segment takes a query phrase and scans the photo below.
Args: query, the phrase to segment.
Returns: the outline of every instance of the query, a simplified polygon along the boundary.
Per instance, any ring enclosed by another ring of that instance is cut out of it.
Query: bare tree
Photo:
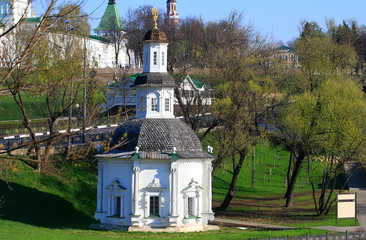
[[[136,66],[141,65],[143,59],[142,54],[143,54],[141,45],[139,43],[143,38],[147,30],[152,29],[154,24],[151,11],[153,7],[149,5],[144,5],[134,9],[129,9],[127,13],[126,17],[123,21],[125,22],[125,29],[127,42],[126,43],[127,52],[129,55],[129,50],[133,51],[135,55],[135,61]],[[163,21],[162,14],[163,11],[159,9],[158,27],[162,26]]]
[[[32,142],[32,147],[34,147],[36,151],[36,158],[38,165],[38,170],[41,170],[42,160],[40,150],[40,142],[37,138],[31,124],[29,116],[23,100],[23,93],[33,88],[34,78],[32,78],[40,65],[39,59],[35,58],[36,53],[40,51],[40,42],[44,41],[44,37],[49,35],[48,32],[57,21],[58,20],[73,10],[75,8],[70,8],[68,11],[56,13],[55,6],[58,0],[51,0],[48,4],[46,9],[38,24],[36,26],[32,25],[27,25],[27,21],[23,21],[25,14],[23,16],[20,21],[9,27],[9,29],[2,34],[0,40],[2,42],[1,57],[4,68],[1,76],[0,83],[5,83],[9,91],[20,108],[23,115],[23,124],[29,131]],[[49,57],[57,52],[44,54],[43,58]],[[82,3],[82,1],[75,1],[75,7]],[[42,80],[41,74],[37,79]]]

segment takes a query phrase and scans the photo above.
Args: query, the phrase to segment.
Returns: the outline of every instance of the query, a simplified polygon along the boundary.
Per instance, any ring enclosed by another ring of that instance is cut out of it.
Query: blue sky
[[[310,21],[316,21],[322,28],[326,28],[325,23],[325,18],[334,18],[337,25],[343,22],[342,20],[354,19],[360,24],[366,25],[366,0],[263,0],[177,0],[177,8],[180,18],[192,16],[201,16],[206,21],[215,21],[227,17],[232,9],[242,11],[245,15],[245,21],[253,24],[256,30],[265,36],[272,36],[276,40],[281,40],[285,43],[299,35],[298,28],[302,19]],[[150,5],[155,6],[165,11],[166,7],[166,0],[116,0],[118,10],[121,16],[124,16],[129,8],[136,8],[142,5]],[[85,12],[89,13],[94,12],[90,21],[92,28],[96,28],[103,14],[109,0],[87,0],[83,7]]]

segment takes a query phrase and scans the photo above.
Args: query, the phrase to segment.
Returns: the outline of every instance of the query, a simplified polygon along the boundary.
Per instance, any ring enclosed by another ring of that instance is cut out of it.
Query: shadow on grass
[[[341,189],[343,187],[344,183],[346,180],[346,176],[343,174],[338,174],[336,178],[336,182],[335,185],[334,189],[340,190],[338,189]],[[335,178],[332,178],[329,183],[328,189],[331,189],[334,183],[335,179]],[[320,189],[323,187],[323,184],[319,183],[317,187]],[[345,188],[346,189],[348,189],[347,184]]]
[[[20,222],[42,227],[55,228],[87,229],[90,224],[95,222],[95,221],[76,209],[74,207],[71,203],[55,195],[46,193],[14,183],[9,183],[9,185],[3,181],[0,180],[0,193],[3,197],[4,203],[0,211],[0,218],[8,220]]]

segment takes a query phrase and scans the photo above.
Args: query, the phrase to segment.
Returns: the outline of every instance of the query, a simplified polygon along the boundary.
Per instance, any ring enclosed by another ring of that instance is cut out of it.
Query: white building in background
[[[180,232],[210,230],[217,230],[217,226],[206,225],[215,217],[212,211],[212,182],[211,175],[212,167],[211,163],[214,158],[210,147],[208,152],[203,151],[201,143],[192,129],[181,120],[175,118],[173,105],[175,82],[166,69],[167,38],[163,32],[156,28],[147,32],[142,42],[145,60],[143,73],[137,76],[133,86],[136,90],[136,118],[125,122],[115,130],[111,143],[109,152],[97,155],[98,161],[98,177],[97,208],[95,214],[95,218],[100,220],[102,228],[126,228],[130,231],[175,231]]]
[[[102,113],[109,111],[112,115],[117,112],[121,108],[122,111],[126,110],[134,112],[132,111],[136,109],[137,102],[135,98],[136,92],[136,88],[134,85],[135,79],[140,75],[139,73],[130,76],[120,81],[115,82],[108,85],[107,103],[101,105],[100,108]],[[192,78],[188,74],[181,83],[178,88],[180,92],[183,104],[188,105],[196,105],[198,97],[202,101],[201,104],[207,106],[212,105],[213,96],[213,92],[211,88],[197,80]],[[178,100],[174,94],[173,103],[175,107],[179,109],[179,105]]]
[[[204,84],[198,80],[191,78],[188,74],[180,85],[178,90],[179,90],[182,97],[183,104],[186,105],[197,105],[196,101],[198,98],[202,101],[202,105],[204,105],[208,106],[212,104],[213,97],[213,93],[211,88],[205,84]],[[176,98],[175,100],[175,104],[178,104],[178,100]]]
[[[0,22],[5,25],[13,25],[13,24],[18,22],[22,17],[25,18],[31,18],[32,16],[31,4],[29,0],[0,0]],[[35,17],[35,13],[33,8],[33,17]]]
[[[126,40],[125,38],[121,45],[118,58],[118,66],[116,66],[115,57],[115,51],[113,43],[107,41],[104,37],[107,32],[108,24],[105,23],[111,23],[111,19],[115,19],[121,28],[123,28],[123,24],[115,4],[115,0],[110,0],[102,19],[99,27],[105,30],[96,31],[97,35],[89,36],[85,38],[85,44],[87,51],[87,60],[88,66],[96,68],[114,68],[135,67],[134,54],[132,50],[128,52],[125,46]],[[27,0],[0,0],[0,32],[4,31],[7,27],[12,25],[17,22],[22,18],[24,18],[23,24],[25,24],[28,29],[34,28],[35,29],[41,21],[41,17],[34,17],[36,16],[33,4],[33,0],[30,5]],[[1,57],[0,63],[0,67],[6,66],[6,62],[4,62],[5,57]],[[6,42],[11,42],[11,40],[6,40]],[[133,65],[129,65],[130,61]]]

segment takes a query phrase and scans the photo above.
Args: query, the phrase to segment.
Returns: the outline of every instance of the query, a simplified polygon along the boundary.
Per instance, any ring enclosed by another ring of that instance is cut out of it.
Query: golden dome
[[[146,32],[142,42],[151,42],[164,43],[168,43],[167,37],[166,36],[164,32],[158,29],[154,29]]]

